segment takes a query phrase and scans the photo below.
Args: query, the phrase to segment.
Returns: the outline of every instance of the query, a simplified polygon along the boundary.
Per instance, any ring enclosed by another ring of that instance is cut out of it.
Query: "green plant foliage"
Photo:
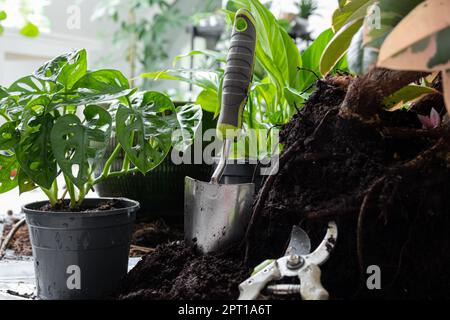
[[[325,75],[329,73],[345,55],[349,47],[354,35],[356,34],[361,27],[363,23],[363,18],[359,18],[348,23],[337,31],[332,40],[328,44],[323,53],[320,64],[320,74]]]
[[[83,124],[80,118],[73,114],[68,114],[59,118],[55,123],[51,133],[51,141],[52,149],[59,166],[65,175],[80,189],[86,184],[104,155],[111,135],[112,118],[110,114],[101,107],[93,105],[89,105],[84,110],[85,121]]]
[[[38,36],[39,36],[40,32],[38,27],[34,24],[32,22],[28,22],[21,28],[20,32],[22,35],[30,38],[34,38]]]
[[[416,85],[409,85],[396,92],[392,95],[385,98],[383,103],[386,108],[392,111],[406,107],[411,103],[428,94],[434,93],[438,93],[438,91],[432,88],[426,86]]]
[[[185,149],[191,144],[202,117],[201,108],[193,105],[185,106],[176,109],[170,99],[164,95],[156,92],[140,92],[130,87],[129,81],[118,70],[106,70],[87,71],[86,50],[82,50],[59,56],[43,65],[34,74],[17,80],[8,89],[0,88],[0,114],[6,121],[0,128],[0,151],[6,152],[8,156],[0,155],[0,192],[5,192],[18,186],[21,193],[40,187],[47,195],[52,205],[58,203],[58,187],[55,179],[61,174],[64,176],[72,209],[80,206],[92,186],[110,176],[117,176],[140,170],[145,173],[156,167],[165,157],[173,145]],[[94,177],[95,170],[102,160],[114,128],[120,142],[107,160],[100,176]],[[130,161],[119,171],[111,173],[111,164],[123,150]],[[172,134],[178,130],[182,133],[177,138],[172,140]],[[16,175],[9,175],[14,168]]]
[[[156,92],[147,92],[143,94],[137,94],[131,98],[131,107],[127,107],[123,105],[119,106],[116,117],[116,123],[117,137],[121,145],[136,167],[144,174],[156,167],[162,162],[170,150],[171,146],[172,131],[175,114],[175,108],[172,102],[166,95]],[[170,115],[165,114],[170,113]]]
[[[0,194],[7,192],[15,188],[18,184],[18,180],[17,176],[18,164],[15,155],[4,155],[0,154]]]

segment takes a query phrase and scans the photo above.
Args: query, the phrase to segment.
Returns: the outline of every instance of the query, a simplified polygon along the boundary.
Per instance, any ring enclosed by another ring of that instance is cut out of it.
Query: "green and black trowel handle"
[[[251,84],[255,59],[256,43],[256,27],[255,21],[251,13],[244,9],[240,9],[236,14],[232,33],[231,42],[226,64],[222,89],[222,97],[221,110],[217,127],[217,135],[224,143],[220,161],[211,179],[211,183],[219,183],[226,165],[226,161],[229,155],[231,143],[238,137],[242,126],[243,111],[247,102],[248,94]]]

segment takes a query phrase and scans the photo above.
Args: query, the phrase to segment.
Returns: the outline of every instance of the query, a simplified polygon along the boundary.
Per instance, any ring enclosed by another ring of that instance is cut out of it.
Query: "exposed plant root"
[[[443,127],[439,127],[435,129],[423,129],[405,128],[389,127],[385,127],[381,129],[381,134],[385,137],[389,137],[397,139],[402,139],[423,138],[439,138],[443,136],[449,129]]]
[[[344,207],[330,208],[324,209],[322,210],[309,212],[305,214],[305,219],[310,220],[328,219],[349,214],[353,214],[357,212],[358,212],[359,208],[357,207],[352,207],[342,206]]]
[[[358,217],[357,226],[357,253],[361,278],[364,273],[364,245],[363,241],[364,233],[364,226],[366,215],[369,211],[371,202],[374,200],[376,194],[379,190],[385,181],[387,177],[383,176],[375,181],[370,187],[367,192],[362,203]]]
[[[10,231],[6,237],[0,248],[0,260],[3,258],[6,252],[7,246],[8,248],[9,243],[21,226],[26,223],[26,219],[24,218],[20,220],[19,220]]]
[[[384,98],[390,95],[405,86],[427,75],[427,73],[408,71],[397,71],[380,68],[374,68],[365,75],[360,77],[354,78],[348,89],[347,94],[342,104],[340,115],[345,118],[355,118],[367,122],[380,122],[377,113]]]
[[[420,168],[436,155],[437,153],[448,149],[450,146],[448,137],[442,137],[430,148],[420,154],[415,158],[402,165],[399,169],[400,171],[409,170],[414,170]]]

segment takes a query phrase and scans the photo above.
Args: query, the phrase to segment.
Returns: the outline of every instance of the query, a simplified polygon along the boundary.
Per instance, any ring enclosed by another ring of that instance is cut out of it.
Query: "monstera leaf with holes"
[[[18,80],[11,85],[8,89],[10,100],[16,97],[15,101],[22,107],[28,106],[41,105],[48,105],[54,96],[61,88],[60,86],[53,82],[39,79],[34,76],[27,76]]]
[[[450,30],[450,19],[448,13],[450,10],[450,2],[437,0],[427,0],[416,7],[400,22],[388,36],[381,47],[378,62],[378,66],[398,70],[408,70],[432,72],[437,71],[442,71],[444,93],[447,109],[450,112]]]
[[[156,167],[162,162],[169,152],[172,145],[172,132],[177,128],[173,128],[176,122],[176,111],[172,102],[166,95],[156,92],[136,93],[131,99],[131,106],[120,105],[117,111],[116,118],[116,132],[118,140],[133,164],[144,174]]]
[[[55,158],[53,154],[50,142],[50,136],[54,122],[54,117],[48,113],[44,115],[35,117],[31,119],[21,134],[21,138],[15,149],[16,156],[21,169],[37,184],[48,190],[52,185],[57,176],[57,167]]]
[[[53,153],[59,166],[64,174],[80,189],[85,185],[104,155],[111,135],[112,118],[108,112],[99,106],[89,105],[84,109],[85,123],[81,122],[80,118],[75,115],[70,114],[60,117],[54,124],[51,134],[51,144]]]
[[[19,142],[20,138],[20,134],[18,130],[17,131],[17,126],[18,122],[10,121],[11,122],[7,122],[0,126],[0,150],[6,150],[11,149]]]
[[[87,73],[87,57],[86,50],[82,48],[82,50],[71,52],[60,56],[46,63],[35,72],[34,76],[38,79],[45,81],[49,81],[56,82],[64,86],[69,91],[77,81]]]
[[[15,155],[4,155],[0,154],[0,194],[7,192],[15,188],[18,184],[17,171],[19,167]]]
[[[201,124],[202,116],[202,106],[193,104],[189,104],[177,108],[176,113],[176,117],[169,119],[169,123],[171,123],[172,128],[176,128],[174,133],[172,135],[172,141],[173,147],[182,152],[185,152],[192,144],[195,137],[196,133],[199,128]]]

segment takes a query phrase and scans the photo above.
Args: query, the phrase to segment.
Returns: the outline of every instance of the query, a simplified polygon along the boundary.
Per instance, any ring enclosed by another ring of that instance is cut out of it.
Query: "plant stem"
[[[118,143],[113,152],[109,158],[106,162],[104,168],[100,177],[107,177],[109,173],[113,162],[118,156],[121,150],[121,145],[119,144]]]
[[[55,206],[56,205],[58,201],[57,196],[55,198],[54,192],[51,190],[46,189],[42,187],[41,186],[41,190],[45,193],[48,198],[51,205],[51,206]]]
[[[0,114],[5,120],[9,122],[10,120],[11,122],[11,118],[9,116],[2,112],[1,114],[0,112]]]
[[[70,199],[70,206],[71,208],[76,205],[76,194],[75,189],[73,184],[70,180],[65,174],[64,177],[66,183],[66,187],[69,193]]]

